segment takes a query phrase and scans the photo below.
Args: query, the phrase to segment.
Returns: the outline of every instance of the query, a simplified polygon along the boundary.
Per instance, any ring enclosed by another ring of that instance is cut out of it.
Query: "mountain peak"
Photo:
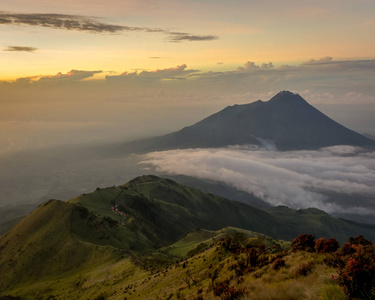
[[[280,92],[270,99],[268,102],[273,103],[286,103],[297,102],[301,102],[308,103],[298,94],[296,94],[292,92],[284,90]]]
[[[260,100],[247,104],[229,106],[191,126],[186,127],[176,132],[147,141],[142,151],[149,151],[173,149],[216,147],[223,147],[231,145],[261,145],[259,139],[271,141],[278,150],[300,150],[317,149],[334,145],[375,146],[375,142],[341,125],[322,113],[311,105],[298,94],[284,90],[277,94],[268,101],[264,102]]]

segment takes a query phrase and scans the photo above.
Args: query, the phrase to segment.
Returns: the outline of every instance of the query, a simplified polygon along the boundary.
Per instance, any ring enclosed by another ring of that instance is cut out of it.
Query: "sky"
[[[259,99],[267,100],[282,89],[300,93],[308,102],[328,111],[334,119],[358,131],[375,135],[375,88],[373,81],[375,74],[375,2],[371,0],[261,1],[237,0],[233,1],[217,0],[106,0],[61,1],[53,0],[15,0],[1,1],[0,20],[0,126],[0,153],[71,143],[89,142],[104,139],[131,139],[170,132],[191,124],[229,105],[253,102]],[[337,104],[333,109],[328,104]]]

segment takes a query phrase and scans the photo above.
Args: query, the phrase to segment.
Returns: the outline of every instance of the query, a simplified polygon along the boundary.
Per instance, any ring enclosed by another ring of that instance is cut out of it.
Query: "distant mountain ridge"
[[[369,146],[375,146],[375,141],[365,137],[343,126],[331,119],[309,104],[300,95],[287,91],[281,91],[267,102],[259,100],[248,104],[229,106],[193,125],[166,135],[131,143],[134,149],[144,152],[158,150],[209,147],[222,147],[230,145],[239,145],[250,144],[261,145],[264,140],[268,140],[276,146],[278,150],[306,150],[338,145]]]

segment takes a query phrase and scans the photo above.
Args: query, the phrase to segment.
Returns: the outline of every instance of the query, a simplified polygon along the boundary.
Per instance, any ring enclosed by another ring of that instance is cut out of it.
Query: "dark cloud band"
[[[138,31],[150,33],[162,33],[168,35],[170,42],[195,41],[209,41],[217,39],[219,37],[212,35],[194,35],[189,33],[171,32],[169,30],[160,28],[140,27],[117,25],[109,24],[97,21],[96,19],[77,15],[51,14],[28,14],[8,13],[0,10],[0,25],[18,25],[39,26],[56,29],[60,29],[80,31],[95,33],[118,33],[126,31],[131,31],[135,32]]]
[[[192,35],[187,33],[175,32],[171,32],[169,33],[170,35],[169,40],[172,42],[191,41],[210,41],[218,39],[218,37],[213,35]]]
[[[33,52],[37,50],[37,48],[24,46],[9,46],[5,48],[4,51],[21,52]]]

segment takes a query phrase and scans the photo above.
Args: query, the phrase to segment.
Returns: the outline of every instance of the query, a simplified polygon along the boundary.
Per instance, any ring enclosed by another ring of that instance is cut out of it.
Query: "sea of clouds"
[[[318,208],[332,214],[348,214],[368,217],[375,214],[375,152],[367,151],[359,147],[347,146],[334,146],[312,151],[292,151],[280,152],[269,146],[260,148],[249,146],[202,149],[184,149],[155,152],[140,156],[142,165],[154,167],[156,171],[172,174],[180,174],[224,182],[239,189],[253,194],[272,205],[285,205],[294,209],[313,207]]]

